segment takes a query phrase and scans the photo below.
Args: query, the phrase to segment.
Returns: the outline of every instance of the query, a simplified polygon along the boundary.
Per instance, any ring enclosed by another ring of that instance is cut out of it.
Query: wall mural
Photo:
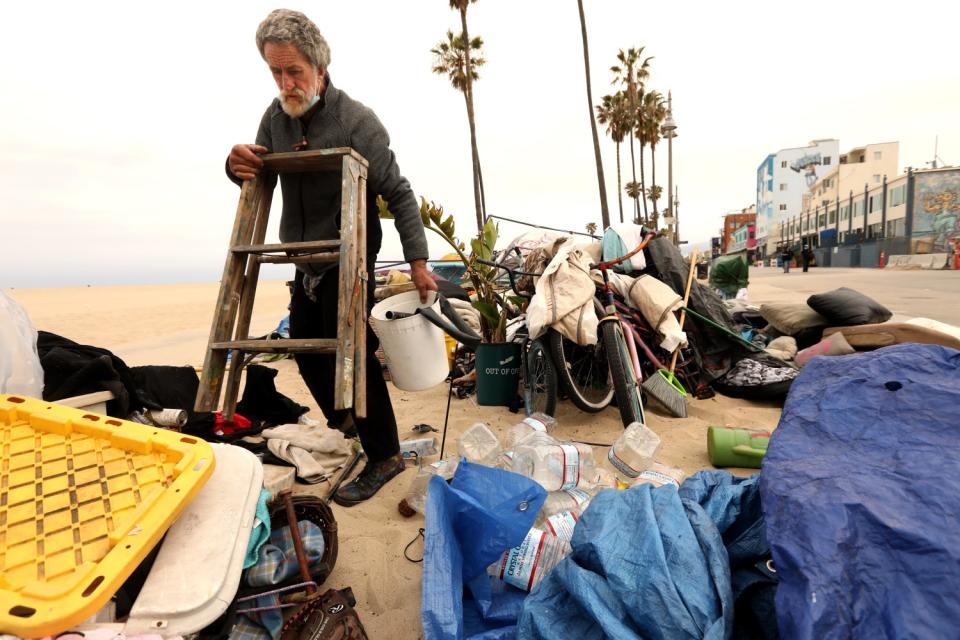
[[[941,253],[953,251],[953,240],[960,237],[960,170],[932,173],[921,173],[916,176],[914,190],[912,248],[913,253]]]
[[[808,188],[814,184],[818,178],[816,171],[817,167],[822,166],[822,155],[818,152],[809,153],[791,162],[790,167],[794,171],[800,173],[802,172]]]

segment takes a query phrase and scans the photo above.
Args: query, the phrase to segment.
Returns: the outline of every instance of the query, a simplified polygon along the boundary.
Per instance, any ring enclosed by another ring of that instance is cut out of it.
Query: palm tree
[[[474,193],[478,232],[482,230],[486,218],[482,190],[482,182],[476,138],[472,93],[472,82],[479,79],[478,68],[486,62],[480,55],[483,43],[482,38],[476,37],[469,41],[469,46],[465,46],[466,40],[464,33],[454,37],[453,32],[448,30],[446,40],[438,43],[431,51],[435,58],[432,71],[441,75],[447,75],[453,87],[464,94],[471,134]],[[470,50],[476,51],[477,55],[470,56]],[[470,73],[465,72],[469,67]]]
[[[471,132],[471,142],[474,170],[474,180],[475,200],[479,189],[479,201],[483,220],[486,221],[486,207],[481,168],[477,143],[472,88],[474,77],[466,76],[466,93],[469,97],[467,102],[468,114]],[[467,42],[471,42],[468,34],[467,17],[467,11],[468,5],[477,2],[477,0],[449,0],[449,7],[458,11],[460,15],[463,39]],[[465,66],[472,69],[470,46],[464,52]]]
[[[590,222],[586,224],[586,229],[587,233],[591,235],[595,235],[597,230],[597,226],[595,222]]]
[[[658,230],[659,218],[659,214],[657,210],[657,201],[662,195],[662,187],[656,184],[652,184],[647,190],[647,195],[653,204],[654,206],[654,210],[651,221],[651,225],[654,230]]]
[[[640,60],[645,47],[629,48],[626,52],[621,49],[617,55],[618,64],[611,67],[610,70],[614,76],[613,85],[619,84],[627,90],[627,103],[630,115],[628,119],[631,133],[630,140],[632,175],[633,181],[636,181],[636,172],[633,142],[639,120],[640,95],[643,90],[645,81],[649,76],[649,65],[651,57]],[[635,218],[639,218],[639,201],[635,201]],[[643,159],[641,147],[641,184],[643,171],[642,167]],[[646,205],[644,200],[644,209]]]
[[[602,223],[605,229],[610,226],[609,214],[607,202],[604,177],[597,130],[593,115],[594,109],[592,99],[592,93],[590,75],[589,54],[587,34],[583,4],[582,0],[578,0],[578,5],[581,28],[588,106],[588,116],[590,120],[594,149],[600,195]]]
[[[661,138],[661,126],[666,116],[666,103],[662,95],[656,91],[650,91],[644,95],[641,108],[643,115],[643,125],[641,141],[641,149],[645,143],[651,147],[651,157],[652,183],[656,184],[655,165],[655,149]],[[654,211],[653,218],[653,226],[656,227],[659,216],[656,199],[651,196]],[[653,186],[648,189],[649,193]]]
[[[629,114],[626,108],[626,99],[622,90],[612,95],[603,96],[601,105],[596,107],[598,123],[608,126],[606,132],[616,144],[617,171],[617,187],[620,222],[624,223],[622,199],[622,186],[620,152],[620,146],[630,129],[626,122]]]
[[[641,185],[635,181],[630,181],[625,185],[624,189],[629,197],[633,198],[636,202],[639,199],[643,192]],[[641,224],[642,222],[639,217],[638,211],[633,219],[633,224]]]

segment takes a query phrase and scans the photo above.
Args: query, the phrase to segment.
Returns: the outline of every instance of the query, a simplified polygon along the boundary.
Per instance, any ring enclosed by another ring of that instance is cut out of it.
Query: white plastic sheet
[[[0,393],[20,394],[36,398],[42,398],[44,376],[37,349],[37,332],[26,312],[21,305],[0,290]]]

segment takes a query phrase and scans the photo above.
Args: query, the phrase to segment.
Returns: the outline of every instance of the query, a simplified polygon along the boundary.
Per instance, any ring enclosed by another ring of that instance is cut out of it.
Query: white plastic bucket
[[[419,315],[391,320],[386,317],[387,312],[415,313],[419,307],[431,307],[440,314],[435,292],[429,292],[427,304],[421,304],[418,291],[411,291],[392,296],[376,304],[371,310],[370,321],[381,343],[391,378],[397,388],[407,391],[420,391],[441,383],[449,373],[445,341],[443,331]]]

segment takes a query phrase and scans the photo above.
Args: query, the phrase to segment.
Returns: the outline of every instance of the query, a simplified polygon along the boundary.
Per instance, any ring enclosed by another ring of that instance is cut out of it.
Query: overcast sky
[[[223,174],[224,159],[232,143],[252,142],[259,119],[277,90],[253,43],[256,26],[276,4],[272,2],[96,2],[4,3],[2,10],[0,118],[0,215],[5,243],[0,251],[0,286],[30,287],[149,282],[216,281],[220,276],[239,191]],[[819,138],[839,138],[841,151],[870,142],[900,141],[900,167],[920,167],[933,156],[934,138],[939,134],[939,156],[960,165],[960,74],[956,46],[960,7],[957,2],[655,2],[585,0],[595,103],[611,91],[609,70],[618,49],[641,45],[654,57],[649,88],[672,93],[679,135],[674,144],[674,182],[678,185],[682,235],[695,242],[717,234],[722,213],[754,203],[756,169],[768,153]],[[475,88],[478,141],[490,213],[579,230],[599,217],[598,191],[587,110],[577,4],[572,0],[482,0],[468,9],[471,34],[484,37],[487,63]],[[469,138],[463,97],[431,71],[431,47],[460,22],[444,0],[366,1],[290,5],[314,18],[332,47],[331,75],[336,85],[375,110],[388,129],[401,168],[418,194],[442,204],[466,234],[474,228]],[[601,143],[611,215],[617,216],[615,145],[607,139]],[[381,259],[401,256],[395,231],[389,223]],[[657,158],[657,182],[666,186],[666,144]],[[523,229],[504,223],[502,233],[510,236]],[[434,258],[446,251],[431,239]],[[267,272],[282,278],[289,266]]]

